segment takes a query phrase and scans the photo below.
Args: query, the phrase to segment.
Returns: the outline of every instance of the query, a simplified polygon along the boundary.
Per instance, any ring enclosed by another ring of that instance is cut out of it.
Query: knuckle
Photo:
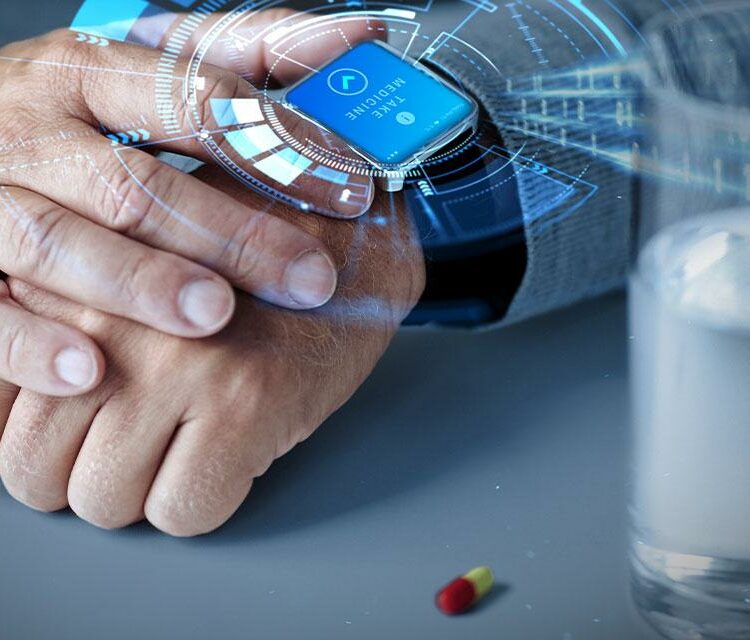
[[[70,113],[79,113],[85,104],[83,97],[89,87],[96,89],[101,80],[97,75],[86,71],[94,54],[94,47],[79,47],[70,31],[58,30],[45,38],[43,45],[45,58],[57,64],[44,69],[45,89],[50,91],[50,95],[54,96],[57,106]]]
[[[147,227],[152,234],[164,223],[163,209],[158,205],[158,199],[169,200],[173,185],[173,179],[159,164],[149,157],[144,163],[144,167],[140,169],[137,164],[131,163],[128,171],[118,164],[113,171],[113,177],[105,183],[104,200],[102,209],[106,225],[121,233],[132,236],[138,236],[145,232]]]
[[[205,89],[201,91],[197,103],[193,105],[187,101],[181,88],[175,88],[173,95],[174,115],[182,130],[188,133],[194,129],[193,114],[196,110],[201,123],[208,123],[213,117],[211,106],[211,100],[218,98],[232,98],[240,96],[240,88],[244,85],[244,80],[232,72],[216,67],[206,71]]]
[[[50,111],[49,105],[53,100],[58,107],[71,92],[71,79],[77,66],[73,59],[74,55],[80,57],[79,48],[75,47],[69,30],[59,30],[33,40],[13,43],[1,49],[11,60],[0,65],[0,84],[4,89],[1,98],[6,115],[1,133],[11,133],[16,140],[31,124],[31,130],[38,128],[40,123],[38,117],[41,110],[37,105],[44,105],[44,114],[48,119]],[[34,47],[34,58],[60,64],[39,65],[34,63],[29,54],[31,42]]]
[[[16,207],[12,237],[14,246],[14,263],[20,271],[17,275],[32,273],[41,278],[45,278],[52,274],[59,257],[59,252],[64,248],[65,224],[65,212],[51,202],[41,201],[34,209]]]
[[[25,368],[25,364],[28,360],[30,346],[31,340],[28,328],[22,324],[16,322],[12,323],[7,323],[0,327],[0,362],[6,375],[12,379],[17,380]]]
[[[228,270],[240,285],[248,285],[254,278],[264,260],[264,248],[268,246],[267,230],[263,214],[258,214],[251,217],[246,224],[232,235],[225,246],[219,261],[223,268]]]
[[[124,303],[129,307],[136,307],[141,308],[150,306],[154,299],[154,287],[159,286],[164,280],[156,276],[155,261],[148,250],[138,253],[123,262],[114,279],[114,286]],[[157,300],[161,297],[156,295]]]
[[[69,29],[57,29],[45,35],[38,41],[40,48],[44,50],[45,56],[48,59],[63,63],[72,62],[74,58],[77,59],[83,55],[84,48],[77,46],[75,39],[75,35]]]

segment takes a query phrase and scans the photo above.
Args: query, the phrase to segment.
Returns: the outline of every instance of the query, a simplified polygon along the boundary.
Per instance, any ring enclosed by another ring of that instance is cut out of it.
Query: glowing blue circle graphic
[[[332,91],[340,95],[347,96],[353,96],[361,94],[366,91],[369,85],[369,81],[366,75],[357,69],[347,68],[341,68],[330,73],[327,80],[327,84]]]

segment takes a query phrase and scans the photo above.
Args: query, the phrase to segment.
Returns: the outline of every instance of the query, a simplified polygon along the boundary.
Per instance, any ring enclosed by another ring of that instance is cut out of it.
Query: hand
[[[141,149],[128,149],[125,165],[99,127],[115,129],[123,123],[144,122],[155,142],[154,149],[166,149],[210,161],[208,152],[192,132],[182,96],[175,96],[185,136],[166,135],[155,102],[154,72],[161,56],[157,50],[114,42],[106,48],[81,45],[69,30],[0,48],[0,271],[73,300],[181,337],[205,337],[224,328],[235,310],[232,285],[278,305],[294,309],[314,308],[328,301],[336,288],[337,274],[330,254],[319,240],[277,217],[267,215],[257,201],[245,206],[190,176],[174,170]],[[97,346],[79,331],[36,316],[9,303],[6,289],[0,286],[0,378],[43,393],[64,396],[87,392],[101,381],[105,362]],[[210,97],[234,98],[250,95],[254,88],[230,70],[205,66],[206,88],[197,107],[208,121]],[[335,206],[343,217],[359,216],[370,204],[344,204],[336,195],[343,187],[331,184],[321,191],[319,181],[309,181],[300,187],[312,203]],[[259,74],[272,68],[283,82],[293,79],[295,70],[280,64],[262,43],[246,49],[244,64]],[[374,36],[365,20],[341,25],[351,43]],[[313,64],[345,44],[338,34],[328,50],[310,47],[299,50]],[[288,18],[291,12],[276,10],[257,15],[255,26]],[[368,194],[373,190],[369,178],[354,178]],[[186,76],[188,61],[182,61],[175,72]],[[211,59],[221,64],[221,54]]]
[[[180,537],[213,531],[230,517],[246,497],[254,478],[264,473],[272,461],[309,436],[330,414],[346,401],[369,374],[407,312],[419,298],[424,285],[424,264],[410,222],[401,205],[391,212],[386,196],[375,201],[372,215],[355,223],[328,221],[279,208],[276,213],[306,229],[330,247],[342,272],[340,289],[328,306],[316,311],[296,313],[268,306],[245,295],[239,296],[236,318],[220,335],[200,341],[189,341],[159,333],[132,322],[83,308],[16,281],[10,281],[13,294],[29,311],[80,327],[99,341],[112,364],[100,388],[82,398],[60,400],[22,390],[16,399],[0,444],[0,476],[13,497],[34,508],[49,511],[69,506],[82,518],[104,528],[122,527],[145,517],[161,530]],[[215,171],[208,182],[253,208],[259,198]],[[0,420],[9,412],[9,401],[0,406]]]

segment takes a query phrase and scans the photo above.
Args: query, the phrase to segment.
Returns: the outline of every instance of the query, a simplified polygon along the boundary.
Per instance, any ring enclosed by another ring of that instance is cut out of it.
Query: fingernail
[[[365,183],[358,183],[352,180],[340,191],[335,191],[332,197],[331,208],[336,212],[348,218],[353,218],[361,216],[370,209],[374,196],[374,186],[369,177]]]
[[[286,282],[288,295],[297,304],[306,308],[312,308],[321,306],[330,300],[335,291],[337,283],[337,273],[334,264],[325,254],[313,250],[302,254],[297,260],[290,265],[287,271]]]
[[[202,279],[188,283],[182,290],[179,297],[179,304],[184,317],[193,325],[202,329],[209,330],[221,326],[225,323],[232,312],[234,301],[233,293],[229,287],[223,283],[208,279]]]
[[[89,386],[94,380],[97,373],[97,369],[95,361],[91,354],[84,350],[76,347],[68,347],[59,352],[55,358],[54,364],[57,375],[61,380],[72,386],[80,388]]]

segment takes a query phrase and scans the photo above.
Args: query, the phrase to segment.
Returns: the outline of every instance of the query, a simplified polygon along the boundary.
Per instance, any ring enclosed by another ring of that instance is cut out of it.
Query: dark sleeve
[[[507,149],[516,156],[514,162],[527,254],[527,267],[503,322],[508,323],[552,310],[621,286],[627,271],[636,194],[632,155],[635,132],[627,114],[616,130],[602,128],[600,115],[607,114],[613,123],[620,108],[625,114],[637,112],[637,92],[630,82],[627,61],[641,54],[638,28],[644,20],[664,8],[652,0],[591,0],[585,3],[552,3],[540,0],[506,3],[485,20],[476,20],[466,25],[465,39],[497,68],[497,74],[480,74],[461,48],[442,47],[435,57],[482,101]],[[607,50],[602,45],[603,37],[595,30],[600,23],[611,35]],[[502,290],[502,273],[495,273],[495,288]]]

